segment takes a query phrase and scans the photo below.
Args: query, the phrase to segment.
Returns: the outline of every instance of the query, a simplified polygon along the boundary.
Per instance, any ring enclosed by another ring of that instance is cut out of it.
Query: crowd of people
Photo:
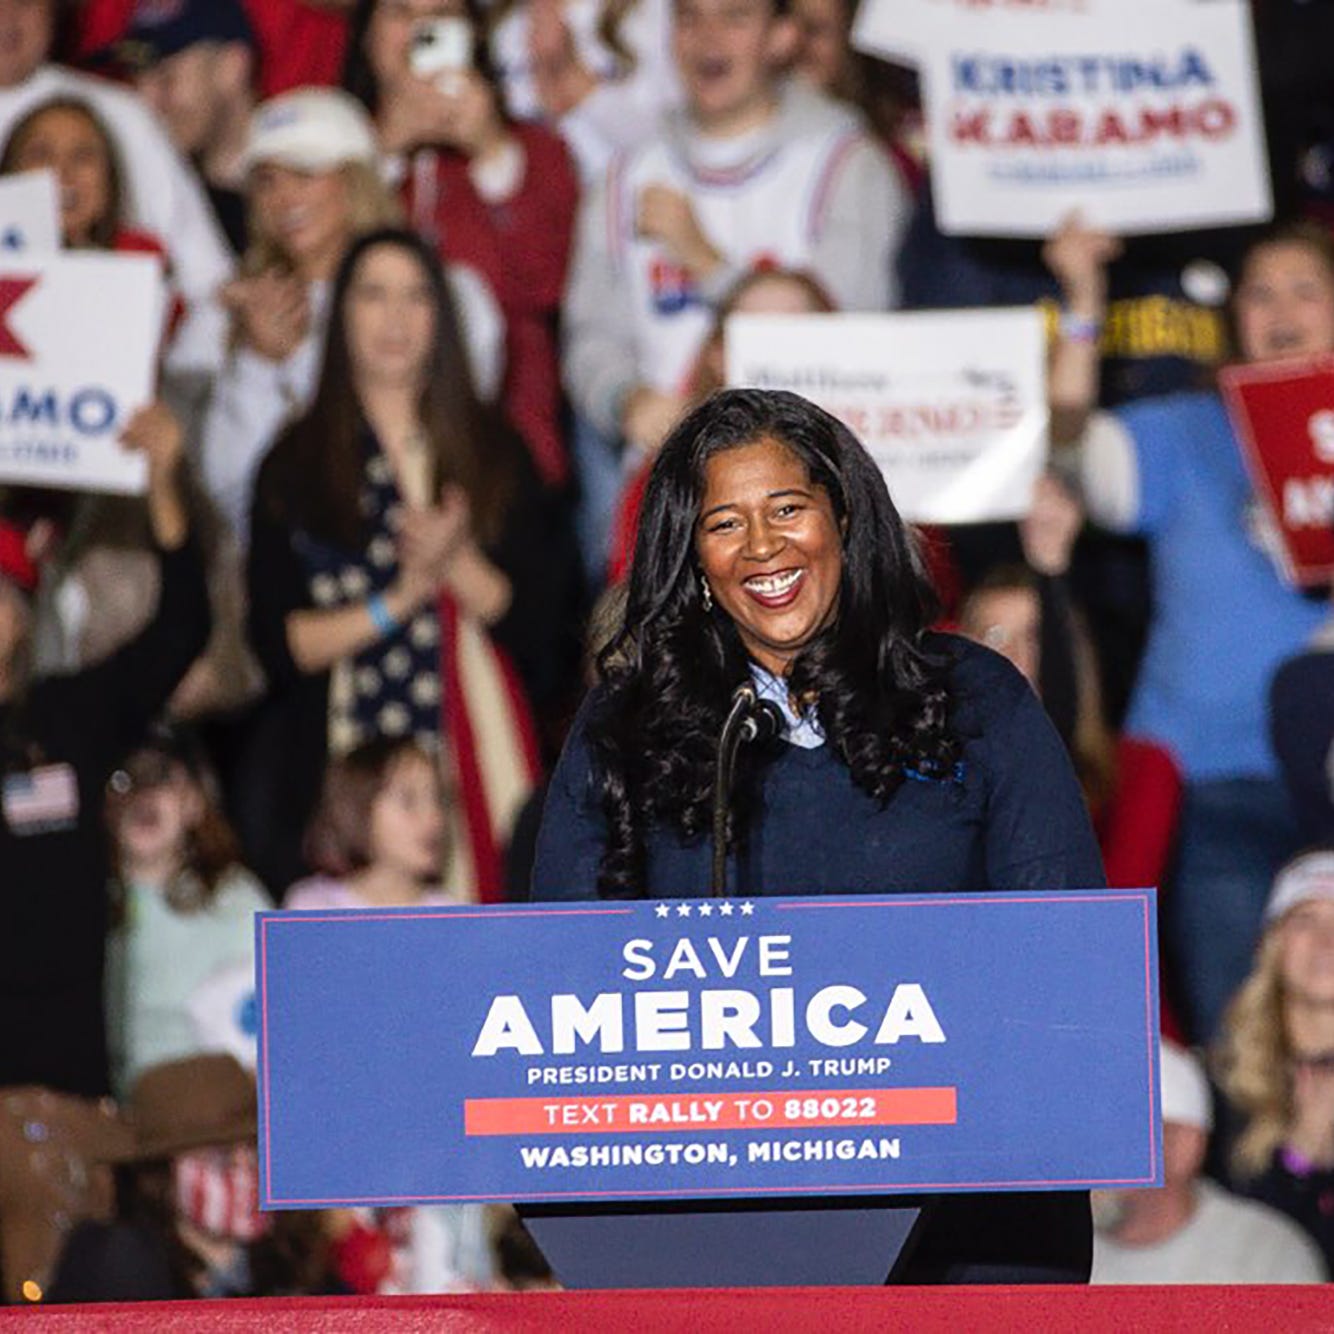
[[[653,470],[665,440],[726,382],[723,331],[728,316],[1038,304],[1048,317],[1051,459],[1024,521],[908,533],[900,559],[930,572],[913,634],[950,630],[1010,659],[1064,744],[1112,886],[1161,888],[1165,1188],[1096,1199],[1095,1282],[1323,1282],[1334,1263],[1334,729],[1329,589],[1291,584],[1213,377],[1220,366],[1334,354],[1334,104],[1319,58],[1334,37],[1334,4],[1255,4],[1277,218],[1271,227],[1120,239],[1072,217],[1043,244],[945,236],[936,226],[913,73],[852,50],[852,0],[0,0],[0,173],[55,172],[63,247],[157,256],[169,291],[155,398],[128,421],[122,443],[146,459],[140,498],[0,483],[0,1272],[6,1301],[482,1289],[553,1281],[512,1212],[474,1207],[257,1213],[252,914],[261,907],[334,909],[498,901],[538,891],[635,894],[651,849],[657,874],[702,874],[653,823],[701,819],[705,767],[654,701],[678,698],[692,654],[726,653],[688,617],[727,611],[725,535],[680,529],[718,478]],[[620,777],[612,851],[593,858],[567,762],[550,778],[585,690],[599,676],[627,711],[598,752]],[[885,608],[850,573],[843,615],[855,639]],[[960,659],[999,699],[1014,683],[982,653]],[[866,739],[864,763],[894,775],[897,735]],[[722,454],[778,430],[756,406]],[[667,758],[655,786],[634,757],[650,735]],[[824,482],[796,447],[764,464]],[[992,848],[997,887],[1021,888],[1023,873]],[[658,564],[622,598],[637,546]],[[670,602],[680,623],[637,636]],[[930,678],[914,646],[897,669]],[[801,875],[798,846],[776,866]]]

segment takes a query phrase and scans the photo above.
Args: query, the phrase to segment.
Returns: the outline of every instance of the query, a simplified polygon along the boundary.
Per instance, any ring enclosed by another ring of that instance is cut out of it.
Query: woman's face
[[[443,868],[446,828],[441,786],[434,766],[423,757],[409,754],[394,764],[371,807],[369,840],[372,865],[388,869],[422,883],[440,880]]]
[[[151,780],[138,783],[122,796],[117,796],[111,806],[113,834],[123,874],[132,874],[136,867],[159,866],[170,860],[180,861],[184,858],[189,836],[203,816],[203,796],[183,765],[177,763],[169,766]],[[134,772],[135,767],[132,761],[127,771]]]
[[[1003,655],[1023,674],[1036,691],[1039,687],[1040,649],[1040,609],[1036,591],[1020,588],[1005,589],[997,588],[978,591],[968,598],[963,609],[959,629],[964,636]]]
[[[258,230],[278,247],[301,274],[323,276],[333,271],[352,237],[351,201],[347,181],[340,169],[309,173],[272,162],[257,165],[251,176],[250,188]]]
[[[360,259],[347,290],[344,315],[349,355],[358,380],[383,385],[417,385],[426,373],[435,334],[435,306],[432,288],[416,257],[402,247],[387,244],[372,247]]]
[[[454,16],[466,16],[462,0],[379,0],[374,9],[364,37],[364,47],[367,60],[382,92],[389,90],[411,76],[409,56],[414,31],[418,23],[425,19]]]
[[[1259,362],[1323,354],[1334,350],[1334,276],[1322,256],[1310,246],[1297,241],[1264,245],[1256,249],[1247,260],[1235,297],[1236,324],[1241,351],[1246,361]]]
[[[764,439],[715,454],[705,464],[705,485],[696,532],[696,552],[703,575],[719,608],[731,617],[750,656],[772,673],[784,674],[794,658],[832,621],[836,611],[843,565],[842,536],[828,493],[810,480],[805,465],[792,450],[772,439]]]
[[[111,170],[102,136],[87,116],[70,109],[54,108],[42,114],[30,125],[14,161],[17,170],[26,171],[47,168],[55,172],[58,184],[62,239],[67,248],[88,245],[94,227],[107,213],[111,205]]]
[[[1315,899],[1297,905],[1285,916],[1280,927],[1282,937],[1279,965],[1285,992],[1291,997],[1327,1004],[1334,1003],[1334,900]]]

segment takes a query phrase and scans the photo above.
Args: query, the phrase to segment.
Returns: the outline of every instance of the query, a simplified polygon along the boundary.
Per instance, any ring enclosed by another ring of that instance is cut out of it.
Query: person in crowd
[[[136,92],[164,124],[177,150],[193,164],[202,181],[213,211],[235,254],[243,254],[247,248],[243,163],[250,119],[256,104],[257,55],[254,34],[239,0],[182,0],[176,5],[150,7],[138,15],[113,49],[118,64],[130,72]]]
[[[558,135],[535,123],[511,120],[505,113],[479,15],[472,11],[451,18],[462,26],[463,67],[427,75],[414,69],[415,37],[430,33],[434,19],[416,17],[414,6],[395,0],[379,0],[358,10],[345,85],[374,113],[382,150],[401,173],[405,206],[413,227],[436,243],[444,260],[468,264],[486,277],[498,298],[506,323],[506,374],[500,402],[528,444],[540,476],[554,488],[567,482],[569,468],[562,430],[556,330],[580,189],[569,155]]]
[[[834,98],[859,108],[871,130],[881,139],[907,183],[916,191],[923,182],[920,100],[912,74],[906,67],[893,65],[853,48],[851,38],[857,0],[793,0],[793,12],[800,36],[791,67],[796,76]]]
[[[237,842],[218,804],[216,788],[199,747],[181,733],[161,729],[112,775],[107,803],[113,854],[114,927],[108,942],[107,1011],[114,1086],[126,1092],[146,1068],[221,1045],[252,1069],[256,1061],[253,968],[253,913],[272,906],[255,879],[240,863]]]
[[[1102,1193],[1094,1197],[1096,1223],[1091,1281],[1096,1284],[1143,1284],[1318,1283],[1327,1280],[1326,1266],[1313,1242],[1282,1213],[1258,1202],[1238,1198],[1201,1174],[1213,1120],[1212,1095],[1202,1064],[1192,1053],[1165,1039],[1161,1046],[1161,1099],[1163,1126],[1163,1187]]]
[[[1334,645],[1333,626],[1327,623],[1317,633],[1309,647],[1280,664],[1269,689],[1269,720],[1271,741],[1304,843],[1334,842]]]
[[[1100,355],[1096,402],[1109,410],[1147,397],[1197,390],[1227,354],[1228,274],[1237,264],[1249,233],[1240,228],[1116,239],[1104,257],[1106,273],[1105,312],[1095,331]],[[1043,261],[1041,241],[988,237],[945,236],[939,231],[929,182],[920,193],[898,260],[902,307],[907,310],[1039,305],[1052,341],[1058,340],[1064,318],[1061,284]],[[1144,648],[1151,609],[1149,559],[1142,539],[1092,526],[1079,545],[1070,577],[1072,591],[1088,614],[1099,658],[1109,719],[1121,726]],[[1019,558],[1010,527],[984,523],[953,529],[950,546],[966,583],[974,582],[992,563]],[[1088,339],[1088,326],[1075,320],[1073,330]]]
[[[621,629],[601,655],[602,681],[586,701],[554,774],[539,837],[532,897],[666,897],[696,894],[710,882],[709,830],[717,739],[736,688],[749,682],[784,714],[784,737],[739,761],[730,842],[745,854],[728,857],[728,884],[741,895],[1099,887],[1103,882],[1097,847],[1065,749],[1027,684],[1003,659],[964,640],[928,633],[933,600],[919,555],[872,458],[846,428],[810,402],[785,392],[729,389],[694,409],[665,441],[648,482]],[[932,1207],[903,1281],[1013,1281],[1021,1276],[1084,1281],[1088,1273],[1091,1227],[1085,1195],[953,1197]]]
[[[563,636],[567,631],[573,555],[520,441],[473,393],[453,306],[433,251],[414,232],[387,230],[363,235],[344,258],[330,297],[330,328],[321,376],[310,409],[283,434],[262,465],[256,488],[249,557],[250,637],[271,681],[280,732],[263,790],[250,794],[285,850],[289,866],[315,801],[326,761],[375,736],[410,737],[433,749],[446,739],[460,787],[464,825],[452,865],[455,888],[486,898],[500,893],[500,855],[515,813],[535,780],[537,753],[524,693],[540,704],[557,688]]]
[[[30,596],[37,583],[23,531],[0,526],[0,861],[6,893],[0,897],[0,1086],[37,1083],[67,1094],[98,1098],[109,1090],[103,1003],[104,947],[108,921],[105,789],[115,766],[143,735],[199,652],[209,632],[209,609],[201,561],[192,541],[179,478],[183,432],[168,410],[157,403],[133,415],[124,433],[127,446],[141,451],[147,462],[147,508],[162,581],[156,614],[144,631],[103,663],[71,675],[32,679],[29,669],[32,621]]]
[[[128,211],[133,224],[157,236],[168,251],[175,280],[188,305],[188,316],[171,348],[167,367],[173,371],[212,375],[222,361],[225,325],[214,294],[230,275],[231,259],[199,184],[148,109],[128,90],[49,62],[57,0],[0,0],[0,139],[7,138],[17,121],[36,105],[58,97],[85,100],[110,130],[125,162]]]
[[[601,178],[615,153],[635,148],[654,134],[663,113],[681,104],[680,80],[671,58],[671,7],[667,0],[505,0],[491,11],[493,54],[506,101],[514,116],[544,120],[557,127],[578,161],[581,179],[590,184]]]
[[[679,0],[673,12],[673,52],[685,92],[685,107],[650,140],[615,163],[582,209],[565,309],[565,381],[581,422],[574,441],[584,491],[582,540],[591,572],[605,569],[608,528],[622,469],[613,452],[628,444],[634,461],[653,452],[684,408],[689,375],[711,324],[712,310],[745,271],[760,264],[808,269],[842,309],[881,309],[893,303],[892,262],[906,214],[906,195],[887,161],[851,112],[781,75],[796,38],[785,0]]]
[[[1217,392],[1199,391],[1146,400],[1085,421],[1096,398],[1099,361],[1097,334],[1105,313],[1106,261],[1115,245],[1109,237],[1071,223],[1048,246],[1047,257],[1066,294],[1066,314],[1049,381],[1057,433],[1081,439],[1081,483],[1090,517],[1115,532],[1143,534],[1152,555],[1154,614],[1125,729],[1169,748],[1185,781],[1176,866],[1166,913],[1167,938],[1184,1002],[1187,1032],[1194,1040],[1212,1037],[1228,999],[1246,975],[1267,891],[1275,870],[1297,847],[1298,835],[1266,733],[1266,691],[1278,663],[1305,643],[1325,615],[1323,607],[1287,585],[1265,545],[1259,510],[1236,437]],[[1334,245],[1327,233],[1300,224],[1271,231],[1251,247],[1240,270],[1233,301],[1238,356],[1249,363],[1334,351]]]
[[[1221,1139],[1225,1170],[1233,1189],[1288,1214],[1316,1241],[1328,1269],[1334,1270],[1334,850],[1327,845],[1298,855],[1279,872],[1264,910],[1264,929],[1250,973],[1227,1010],[1216,1052],[1217,1079],[1227,1104]]]
[[[151,253],[166,258],[160,238],[127,226],[124,179],[120,158],[106,125],[88,103],[73,97],[56,97],[36,105],[14,123],[0,153],[0,175],[47,169],[55,173],[62,246],[72,250],[94,249]]]
[[[111,1222],[87,1221],[73,1228],[59,1258],[45,1299],[51,1304],[294,1295],[328,1292],[331,1287],[323,1214],[304,1212],[259,1213],[256,1082],[234,1057],[226,1054],[204,1054],[153,1065],[136,1079],[127,1103],[135,1138],[122,1153],[116,1186],[116,1216]]]
[[[355,908],[438,906],[458,901],[445,893],[443,883],[448,851],[448,818],[438,754],[409,739],[380,737],[331,762],[308,837],[310,857],[319,874],[293,885],[284,901],[287,909],[328,911]],[[490,1287],[496,1278],[485,1210],[477,1205],[450,1207],[351,1211],[342,1215],[333,1250],[334,1269],[355,1292],[426,1292]],[[366,1264],[370,1256],[379,1256],[379,1264]]]
[[[257,48],[258,95],[265,100],[300,87],[337,85],[347,40],[348,16],[355,0],[241,0]],[[70,46],[75,62],[103,68],[129,29],[159,21],[171,24],[178,14],[197,7],[193,0],[71,0],[73,32]],[[228,0],[201,0],[203,7],[221,6]]]
[[[252,234],[240,277],[223,294],[232,315],[232,349],[218,381],[204,428],[202,467],[205,487],[222,517],[243,548],[256,467],[282,426],[306,406],[318,376],[331,281],[342,257],[359,234],[399,220],[399,208],[378,177],[377,146],[370,122],[354,100],[337,90],[301,89],[263,104],[252,117],[245,157]],[[503,323],[489,290],[471,269],[452,268],[449,277],[461,310],[471,358],[462,371],[473,375],[483,395],[491,398],[499,382]]]

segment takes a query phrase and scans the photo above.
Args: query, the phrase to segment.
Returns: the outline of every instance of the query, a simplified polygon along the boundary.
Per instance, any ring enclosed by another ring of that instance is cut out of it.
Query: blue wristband
[[[397,632],[402,628],[401,624],[390,611],[383,595],[377,592],[369,598],[366,605],[373,624],[381,637],[387,637]]]

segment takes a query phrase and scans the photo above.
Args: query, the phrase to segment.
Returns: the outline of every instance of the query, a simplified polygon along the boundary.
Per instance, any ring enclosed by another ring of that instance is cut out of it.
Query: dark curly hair
[[[763,440],[776,440],[803,461],[812,482],[826,490],[843,534],[843,563],[836,617],[795,659],[788,680],[793,697],[814,700],[819,724],[860,789],[886,804],[911,768],[929,775],[952,773],[962,747],[952,731],[947,659],[926,652],[921,639],[935,611],[935,598],[913,538],[891,501],[880,470],[851,432],[831,415],[793,393],[746,389],[720,391],[691,412],[664,443],[650,474],[641,513],[623,625],[599,656],[602,684],[589,715],[588,739],[598,771],[608,832],[597,885],[601,897],[632,897],[644,892],[647,829],[667,825],[691,842],[709,830],[717,740],[734,688],[749,679],[749,659],[731,618],[719,607],[703,607],[695,542],[707,460],[718,453]],[[733,807],[733,838],[742,842],[765,753],[742,752]]]

